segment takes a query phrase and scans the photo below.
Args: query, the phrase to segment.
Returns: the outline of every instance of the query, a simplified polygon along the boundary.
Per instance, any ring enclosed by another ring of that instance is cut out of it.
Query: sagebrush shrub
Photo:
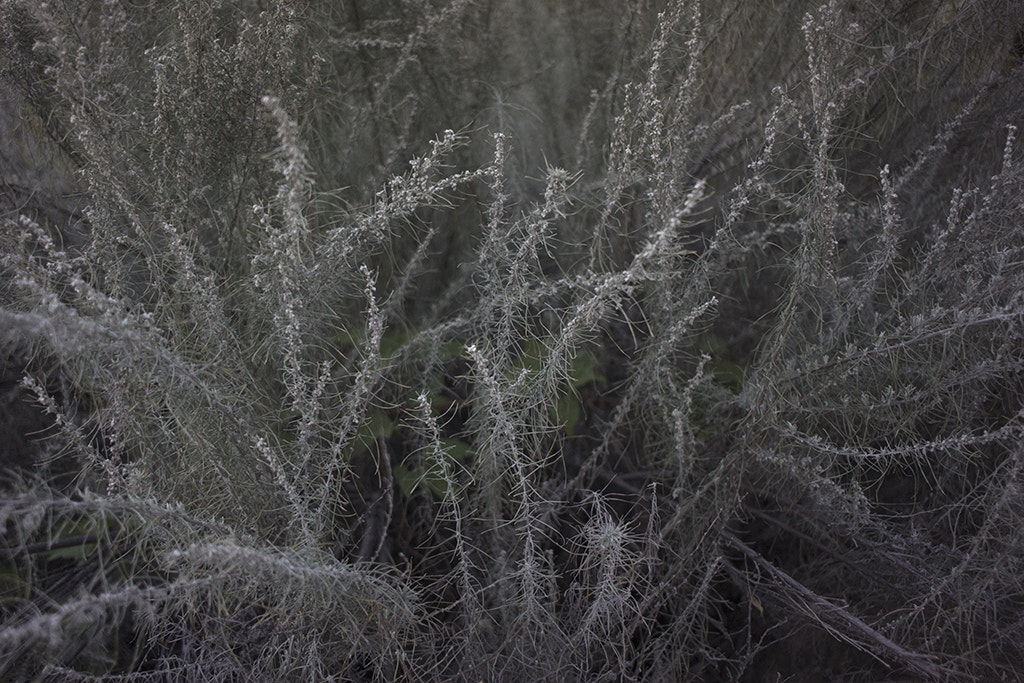
[[[2,1],[4,106],[18,116],[6,149],[0,322],[3,326],[4,459],[2,676],[13,679],[524,680],[774,680],[780,676],[955,679],[1014,677],[1024,641],[1021,469],[1024,325],[1023,190],[1018,132],[1024,114],[1020,2],[866,2],[702,3],[698,1],[617,3],[315,2],[38,3]]]

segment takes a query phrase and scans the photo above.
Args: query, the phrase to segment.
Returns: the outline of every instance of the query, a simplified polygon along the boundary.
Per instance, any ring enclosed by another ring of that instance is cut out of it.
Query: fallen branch
[[[774,591],[788,607],[820,624],[829,634],[872,656],[888,666],[886,660],[897,662],[911,672],[931,680],[948,679],[956,673],[937,665],[933,657],[905,649],[842,607],[835,604],[811,590],[768,561],[730,532],[723,530],[720,535],[727,544],[755,563],[761,571],[773,578],[780,590]],[[750,575],[745,577],[750,582]]]

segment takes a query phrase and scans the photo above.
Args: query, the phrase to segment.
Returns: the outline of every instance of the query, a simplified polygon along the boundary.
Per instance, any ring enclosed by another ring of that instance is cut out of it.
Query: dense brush
[[[372,3],[210,1],[45,3],[1,0],[4,145],[0,298],[2,421],[0,680],[744,680],[1015,679],[1024,649],[1024,175],[1017,128],[1024,122],[1024,7],[1018,2],[856,2],[704,3],[697,0],[536,4],[499,0]]]

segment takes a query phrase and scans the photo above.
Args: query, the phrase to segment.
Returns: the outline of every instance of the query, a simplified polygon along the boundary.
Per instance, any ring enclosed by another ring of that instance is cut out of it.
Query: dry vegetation
[[[1012,1],[954,0],[545,2],[506,0],[281,1],[226,0],[44,2],[0,0],[2,227],[0,234],[1,481],[0,680],[705,680],[1017,680],[1024,651],[1024,171],[1017,128],[1024,122],[1024,4]]]

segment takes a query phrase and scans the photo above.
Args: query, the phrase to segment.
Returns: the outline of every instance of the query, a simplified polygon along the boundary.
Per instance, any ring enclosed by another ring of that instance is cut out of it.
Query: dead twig
[[[938,665],[931,656],[908,650],[890,639],[842,607],[819,595],[768,561],[730,532],[722,529],[721,537],[731,547],[740,552],[776,583],[773,592],[791,609],[815,621],[833,636],[872,656],[888,666],[888,661],[895,661],[910,671],[929,680],[947,679],[955,673]],[[750,575],[745,576],[750,582]]]

